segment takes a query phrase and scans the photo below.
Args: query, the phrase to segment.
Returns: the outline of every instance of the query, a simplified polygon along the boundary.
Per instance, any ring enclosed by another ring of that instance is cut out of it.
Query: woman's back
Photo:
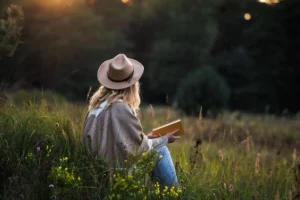
[[[123,101],[119,101],[114,103],[107,107],[107,102],[102,103],[98,108],[93,109],[89,111],[84,124],[84,133],[83,137],[84,141],[88,144],[91,151],[94,155],[100,156],[107,161],[111,161],[115,162],[122,161],[127,158],[128,154],[133,154],[141,152],[145,152],[149,150],[147,143],[148,138],[143,134],[142,129],[140,122],[129,105]]]

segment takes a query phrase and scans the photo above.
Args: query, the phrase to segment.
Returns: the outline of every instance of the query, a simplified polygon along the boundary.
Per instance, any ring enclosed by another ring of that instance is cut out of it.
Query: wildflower
[[[161,155],[160,154],[159,159],[162,159],[164,157]]]
[[[41,149],[42,148],[38,147],[37,146],[36,151],[40,151]]]
[[[59,127],[59,123],[56,123],[55,126],[58,127]]]
[[[51,184],[50,183],[49,188],[54,188],[54,186],[55,185]]]
[[[144,153],[142,153],[142,156],[145,157],[147,155],[144,151]]]
[[[67,161],[68,159],[68,157],[65,157],[64,160]]]
[[[78,177],[78,181],[82,180],[80,179],[82,178]]]
[[[27,160],[31,160],[33,155],[32,153],[28,153],[28,155],[24,158]]]

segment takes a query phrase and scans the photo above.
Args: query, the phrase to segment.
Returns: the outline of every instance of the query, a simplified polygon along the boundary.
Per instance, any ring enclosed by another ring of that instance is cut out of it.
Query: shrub
[[[189,114],[196,114],[202,106],[206,110],[216,111],[227,106],[230,96],[230,90],[223,78],[211,67],[204,67],[193,71],[187,76],[187,78],[182,81],[177,92],[175,103],[179,106],[178,107],[182,109]]]

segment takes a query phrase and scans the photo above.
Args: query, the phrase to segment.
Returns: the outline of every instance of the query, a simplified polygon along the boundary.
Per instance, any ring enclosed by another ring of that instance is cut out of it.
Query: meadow
[[[181,185],[181,189],[175,188],[160,187],[157,183],[151,181],[148,176],[155,159],[152,155],[144,155],[137,163],[136,167],[140,169],[137,174],[119,173],[109,171],[101,159],[94,159],[80,144],[84,119],[87,106],[82,103],[72,103],[67,101],[62,97],[49,92],[29,92],[19,91],[19,92],[0,95],[0,200],[17,199],[142,199],[259,199],[291,200],[300,199],[300,162],[299,158],[300,140],[300,119],[295,116],[249,115],[238,112],[224,112],[213,118],[187,116],[183,113],[173,108],[167,106],[143,105],[139,113],[139,117],[146,133],[150,132],[152,128],[164,124],[165,122],[181,118],[187,133],[174,143],[168,145],[172,155]]]

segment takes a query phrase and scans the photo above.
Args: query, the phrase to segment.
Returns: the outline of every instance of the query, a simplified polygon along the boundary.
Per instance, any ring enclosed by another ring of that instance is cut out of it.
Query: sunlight
[[[123,4],[124,3],[129,3],[130,0],[121,0]]]
[[[35,4],[40,6],[44,8],[61,8],[68,7],[74,3],[74,0],[51,0],[45,1],[33,0],[33,1]]]
[[[279,0],[258,0],[258,2],[268,4],[275,4],[279,3]]]

